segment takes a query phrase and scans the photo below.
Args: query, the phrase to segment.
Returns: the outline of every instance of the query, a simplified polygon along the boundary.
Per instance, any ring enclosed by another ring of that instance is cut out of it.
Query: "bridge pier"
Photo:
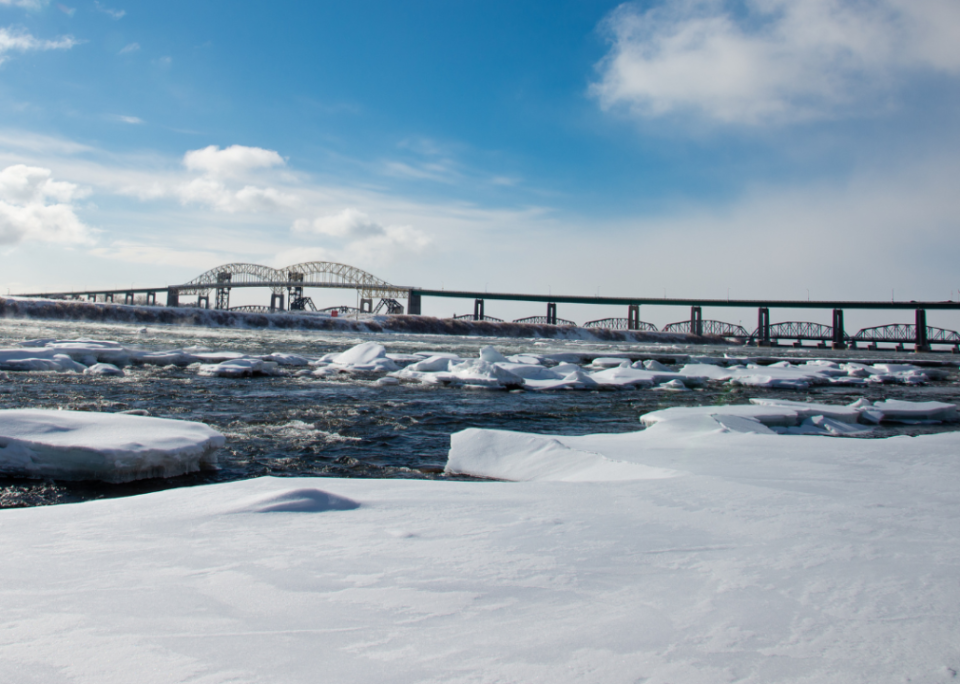
[[[556,325],[557,321],[557,307],[556,303],[548,303],[547,308],[546,321],[548,325]]]
[[[640,314],[640,309],[639,305],[628,305],[628,330],[639,330]]]
[[[360,298],[360,313],[373,313],[373,300],[370,298]]]
[[[915,312],[915,352],[926,352],[930,351],[930,346],[927,337],[926,311],[923,309],[917,309]]]
[[[202,294],[198,295],[197,304],[197,308],[203,308],[210,309],[209,300],[209,294],[204,295]]]
[[[768,307],[760,307],[758,310],[758,338],[757,342],[758,346],[771,346],[770,333],[770,315]]]
[[[474,306],[474,321],[480,321],[484,320],[484,300],[479,298],[475,299]]]
[[[284,311],[284,295],[282,294],[271,293],[271,301],[270,308],[271,312],[280,311]]]
[[[124,301],[125,305],[133,305],[135,302],[135,293],[131,292],[125,293]]]
[[[421,315],[421,295],[418,293],[411,290],[408,293],[407,301],[408,299],[407,313],[411,315]]]
[[[224,286],[232,280],[232,273],[224,271],[217,274],[217,280],[218,286],[215,293],[215,308],[222,310],[229,310],[230,287]]]
[[[846,348],[843,311],[842,309],[833,309],[833,322],[832,327],[833,331],[832,340],[832,348],[834,349],[841,350]]]
[[[151,291],[146,294],[146,302],[147,306],[156,306],[156,291]]]
[[[702,315],[702,311],[700,306],[691,306],[690,333],[695,335],[702,336],[703,332]]]
[[[179,307],[179,290],[176,288],[167,288],[167,296],[166,307]]]

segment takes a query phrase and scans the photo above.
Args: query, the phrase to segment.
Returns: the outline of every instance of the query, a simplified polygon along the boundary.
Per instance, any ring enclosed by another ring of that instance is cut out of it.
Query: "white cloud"
[[[122,122],[129,124],[142,124],[145,122],[138,117],[134,116],[121,115],[117,115],[116,119]]]
[[[109,16],[114,19],[118,19],[122,18],[126,14],[125,10],[118,10],[106,7],[96,0],[94,4],[97,10],[108,15]]]
[[[135,52],[140,50],[141,45],[140,47],[139,43],[134,42],[129,44],[125,46],[120,50],[118,54],[127,54]]]
[[[303,219],[296,220],[291,228],[294,233],[323,235],[340,238],[359,239],[383,235],[387,232],[384,227],[372,220],[364,213],[352,208],[348,208],[335,215],[319,217],[311,221]]]
[[[6,54],[15,51],[21,52],[34,51],[42,51],[60,49],[70,49],[80,42],[68,35],[52,40],[38,39],[26,31],[9,28],[0,28],[0,65],[7,59]]]
[[[890,92],[910,74],[920,72],[960,73],[960,4],[952,0],[877,0],[873,2],[844,2],[840,0],[747,0],[740,4],[729,0],[675,0],[650,9],[629,3],[618,8],[604,22],[614,47],[599,66],[601,79],[590,89],[605,108],[624,106],[637,116],[652,117],[674,112],[693,112],[720,122],[746,124],[778,123],[837,116],[877,104],[878,97]]]
[[[20,7],[28,9],[39,9],[48,4],[48,0],[0,0],[0,5]]]
[[[299,219],[294,222],[291,229],[294,234],[323,236],[340,240],[341,249],[331,252],[323,249],[324,254],[331,254],[342,259],[354,259],[361,263],[367,261],[382,262],[391,255],[401,251],[418,252],[430,244],[431,240],[424,232],[407,225],[383,225],[373,220],[366,214],[355,209],[348,208],[336,214],[318,217],[312,220]]]
[[[76,217],[71,201],[86,196],[88,192],[71,183],[51,180],[52,172],[48,169],[19,164],[5,168],[0,174],[0,244],[14,244],[27,240],[64,243],[91,243],[90,230]]]
[[[217,146],[212,145],[202,149],[189,151],[184,155],[183,164],[190,170],[202,171],[208,174],[216,176],[232,176],[242,174],[253,169],[266,168],[285,165],[285,161],[276,151],[255,147],[249,147],[238,145],[233,145],[222,150]]]

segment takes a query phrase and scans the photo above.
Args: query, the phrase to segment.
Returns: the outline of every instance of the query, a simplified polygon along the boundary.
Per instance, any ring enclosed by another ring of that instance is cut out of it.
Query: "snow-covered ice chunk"
[[[622,357],[598,357],[591,362],[590,367],[595,368],[602,368],[602,369],[618,367],[622,366],[625,362],[628,367],[630,366],[630,362],[628,358]]]
[[[857,423],[863,407],[863,404],[841,405],[835,405],[766,398],[750,398],[750,404],[761,406],[784,407],[795,411],[803,420],[817,415],[824,416],[833,420],[849,423]],[[867,401],[863,400],[868,407],[872,405]]]
[[[123,376],[125,375],[124,371],[114,365],[106,363],[97,363],[84,370],[83,373],[87,375],[110,376]]]
[[[886,400],[874,403],[874,409],[880,411],[883,415],[883,420],[894,422],[925,421],[956,422],[960,419],[956,405],[947,403],[933,401],[925,402],[913,402],[897,400]]]
[[[627,386],[650,388],[655,384],[655,375],[649,371],[639,370],[628,366],[624,367],[618,365],[617,367],[609,368],[605,370],[592,373],[590,377],[600,385],[615,387],[629,387]]]
[[[449,474],[482,474],[483,477],[514,481],[527,481],[532,480],[578,482],[662,479],[678,476],[677,471],[612,460],[600,454],[575,449],[565,445],[556,438],[497,430],[483,430],[471,428],[452,435],[450,452],[445,470]]]
[[[675,379],[661,384],[654,388],[655,390],[672,391],[689,391],[688,387],[681,380]]]
[[[276,363],[250,358],[243,358],[224,361],[218,364],[201,364],[198,370],[198,375],[205,377],[218,377],[235,378],[257,376],[266,376],[279,375],[280,371]]]
[[[448,375],[453,377],[457,382],[467,385],[497,388],[522,387],[524,383],[523,378],[501,367],[497,364],[488,362],[480,359],[466,361],[451,366]]]
[[[384,346],[373,342],[365,342],[330,358],[331,363],[351,371],[366,372],[389,372],[399,370],[399,366],[388,358]]]
[[[509,362],[507,358],[492,346],[485,346],[480,351],[479,358],[484,361],[491,363],[507,363]]]
[[[663,372],[673,372],[671,369],[658,361],[654,359],[647,359],[649,360],[638,361],[632,365],[635,368]]]
[[[98,480],[110,482],[124,482],[151,477],[172,477],[216,466],[215,450],[224,444],[224,436],[202,423],[121,414],[30,409],[0,410],[0,471],[8,475],[69,480]]]
[[[264,361],[272,362],[282,366],[307,366],[310,361],[308,358],[294,354],[284,353],[273,353],[263,357]]]

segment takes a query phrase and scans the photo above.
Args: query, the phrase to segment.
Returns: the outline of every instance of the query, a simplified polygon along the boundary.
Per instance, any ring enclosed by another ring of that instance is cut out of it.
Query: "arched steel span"
[[[322,262],[305,262],[278,269],[258,264],[242,263],[224,264],[208,271],[176,288],[181,295],[200,295],[208,293],[212,289],[226,289],[234,287],[269,287],[273,294],[281,294],[284,289],[295,287],[325,287],[358,289],[364,299],[406,297],[410,288],[394,286],[361,269],[345,264]]]
[[[749,334],[747,330],[740,325],[732,324],[716,320],[702,319],[700,322],[701,335],[727,337],[741,337],[746,338]],[[665,325],[661,332],[671,332],[694,333],[694,323],[689,320],[685,320]]]

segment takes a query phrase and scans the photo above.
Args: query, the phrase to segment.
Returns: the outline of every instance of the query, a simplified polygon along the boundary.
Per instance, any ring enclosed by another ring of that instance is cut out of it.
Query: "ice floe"
[[[214,467],[216,463],[215,451],[224,444],[224,436],[201,423],[121,414],[31,409],[0,410],[0,472],[7,475],[68,480],[98,480],[115,483],[154,477],[170,477]]]

